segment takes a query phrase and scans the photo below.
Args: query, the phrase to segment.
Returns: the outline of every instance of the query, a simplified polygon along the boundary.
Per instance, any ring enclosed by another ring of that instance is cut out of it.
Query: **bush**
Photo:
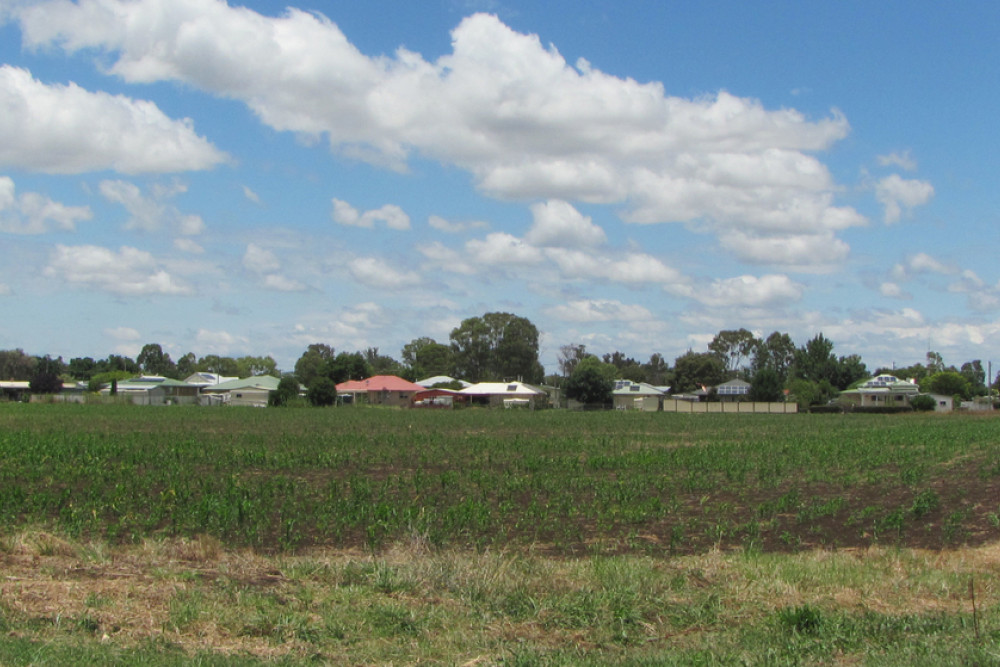
[[[299,382],[293,377],[287,376],[280,379],[277,389],[270,394],[269,399],[269,405],[278,407],[287,405],[298,397],[299,391]]]
[[[933,411],[936,407],[936,401],[932,396],[924,394],[915,397],[909,402],[912,408],[917,411]]]
[[[336,385],[331,379],[325,377],[320,377],[315,379],[308,389],[307,394],[307,399],[311,405],[319,407],[332,406],[336,401],[337,396]]]

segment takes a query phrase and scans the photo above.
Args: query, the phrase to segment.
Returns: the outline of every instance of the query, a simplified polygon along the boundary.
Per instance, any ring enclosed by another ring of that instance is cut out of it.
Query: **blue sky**
[[[619,350],[644,362],[655,351],[670,360],[690,349],[700,351],[720,329],[788,332],[799,345],[822,331],[840,354],[860,353],[869,366],[916,364],[933,348],[950,364],[993,359],[1000,323],[997,143],[1000,7],[996,3],[606,2],[306,2],[282,10],[277,3],[206,0],[0,1],[0,347],[69,357],[135,353],[152,341],[172,354],[272,355],[285,370],[314,341],[350,352],[372,346],[396,358],[406,342],[425,335],[443,342],[463,318],[505,310],[531,319],[542,333],[541,361],[554,373],[559,346],[579,342],[598,354]]]

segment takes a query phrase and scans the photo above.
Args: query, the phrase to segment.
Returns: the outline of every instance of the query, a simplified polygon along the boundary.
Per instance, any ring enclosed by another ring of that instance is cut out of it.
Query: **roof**
[[[185,382],[161,376],[142,376],[118,381],[117,380],[116,385],[118,391],[147,391],[161,387],[188,388],[196,388],[197,385],[190,384]],[[109,382],[102,385],[103,389],[109,389],[112,383]]]
[[[542,391],[520,382],[483,382],[463,388],[459,393],[469,395],[489,396],[496,395],[523,396],[542,395],[546,392]]]
[[[460,383],[463,388],[471,386],[471,383],[448,376],[440,375],[417,381],[416,384],[420,385],[427,388],[430,388],[437,384],[443,384],[456,382]]]
[[[203,391],[208,392],[221,392],[248,389],[276,390],[280,381],[278,378],[268,375],[263,375],[233,380],[203,387]]]
[[[615,380],[615,388],[612,393],[617,396],[656,396],[664,394],[663,391],[649,384],[627,380]]]
[[[215,385],[240,379],[237,377],[222,376],[218,374],[210,372],[196,372],[184,379],[185,382],[201,386]]]
[[[348,381],[336,385],[337,392],[354,393],[381,391],[415,392],[422,391],[426,388],[397,376],[389,375],[378,375],[362,380]]]
[[[749,393],[752,384],[739,378],[733,379],[716,386],[716,390],[719,395],[741,395]]]

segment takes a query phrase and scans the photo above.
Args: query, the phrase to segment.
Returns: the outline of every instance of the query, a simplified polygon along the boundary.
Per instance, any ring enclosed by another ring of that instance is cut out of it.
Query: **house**
[[[722,402],[734,402],[746,400],[750,392],[751,384],[741,379],[732,379],[715,387],[717,398]]]
[[[266,375],[235,379],[208,386],[201,387],[202,404],[213,405],[223,404],[237,406],[266,407],[271,392],[276,390],[280,381],[277,377]]]
[[[521,382],[483,382],[466,387],[458,392],[468,397],[471,404],[493,407],[504,407],[508,408],[521,407],[533,409],[544,406],[548,401],[548,394],[541,390]]]
[[[196,372],[187,377],[183,381],[189,384],[196,385],[200,387],[207,387],[233,381],[240,378],[234,377],[222,376],[218,374],[209,372]]]
[[[448,376],[440,375],[415,382],[425,388],[431,388],[437,385],[450,385],[457,382],[463,389],[471,385],[471,383]]]
[[[425,387],[408,381],[397,376],[389,375],[378,375],[363,380],[349,381],[336,385],[338,397],[344,397],[345,401],[355,404],[366,402],[370,405],[377,405],[401,407],[409,407],[416,393],[425,391]]]
[[[910,400],[920,394],[919,386],[913,381],[901,380],[894,375],[882,374],[866,381],[853,388],[840,393],[837,401],[860,407],[906,407],[910,405]]]
[[[142,376],[106,384],[100,390],[101,396],[109,396],[113,395],[137,405],[195,405],[199,403],[199,387],[188,383],[161,376]]]
[[[662,409],[662,398],[666,392],[649,384],[625,379],[615,380],[613,392],[613,401],[615,410],[629,410],[658,411]]]
[[[468,398],[459,392],[460,391],[441,388],[430,388],[414,393],[412,407],[441,408],[449,408],[453,407],[457,404],[465,404]]]

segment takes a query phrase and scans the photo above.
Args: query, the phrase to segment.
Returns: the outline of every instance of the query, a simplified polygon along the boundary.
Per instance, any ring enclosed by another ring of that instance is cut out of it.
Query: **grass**
[[[600,664],[1000,664],[1000,440],[993,418],[928,415],[693,415],[485,411],[261,410],[0,404],[0,664],[378,664],[555,665]]]
[[[394,664],[996,664],[1000,659],[1000,545],[939,552],[878,547],[868,549],[777,554],[717,551],[668,559],[634,555],[560,559],[524,552],[439,551],[419,542],[395,544],[379,555],[327,551],[275,556],[227,550],[183,540],[152,541],[111,549],[109,562],[95,563],[84,555],[90,546],[68,542],[74,554],[43,555],[36,545],[45,541],[40,534],[24,535],[0,554],[5,576],[0,614],[0,663],[7,665],[87,663],[106,664],[232,664],[261,663]],[[978,613],[974,622],[969,582],[974,581]]]

